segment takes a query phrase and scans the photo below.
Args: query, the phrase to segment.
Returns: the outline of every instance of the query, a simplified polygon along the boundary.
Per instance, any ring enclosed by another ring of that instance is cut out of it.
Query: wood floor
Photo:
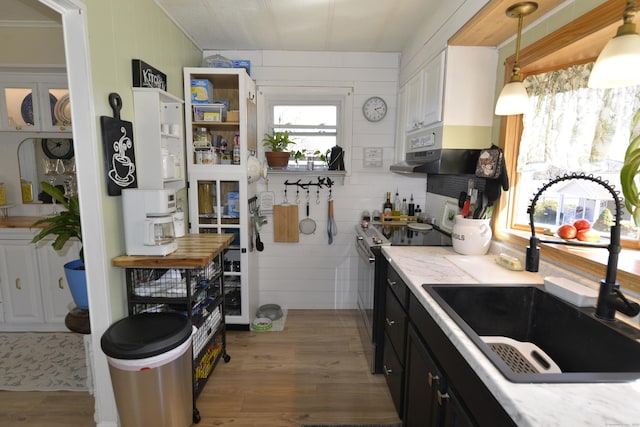
[[[228,331],[227,346],[231,361],[227,364],[221,362],[198,398],[197,404],[201,417],[200,427],[221,426],[244,427],[298,427],[304,424],[344,424],[399,423],[383,375],[370,375],[363,353],[356,326],[357,314],[356,310],[289,310],[285,330],[281,332],[252,332]],[[88,393],[66,392],[38,392],[32,393],[0,392],[0,426],[52,427],[59,426],[93,426],[93,399]]]

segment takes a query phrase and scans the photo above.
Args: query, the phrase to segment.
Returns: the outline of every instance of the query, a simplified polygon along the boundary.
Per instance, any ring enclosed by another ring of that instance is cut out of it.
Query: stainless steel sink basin
[[[542,287],[533,286],[493,285],[423,285],[423,287],[502,373],[509,381],[516,382],[555,383],[560,382],[625,382],[640,379],[640,331],[619,321],[605,322],[594,317],[594,309],[584,309],[576,307],[544,291]],[[503,355],[499,356],[494,346],[486,343],[487,337],[504,337],[519,342],[530,343],[543,351],[534,353],[533,358],[545,365],[544,354],[548,355],[559,368],[561,373],[552,373],[542,369],[531,371],[516,369],[511,361]]]

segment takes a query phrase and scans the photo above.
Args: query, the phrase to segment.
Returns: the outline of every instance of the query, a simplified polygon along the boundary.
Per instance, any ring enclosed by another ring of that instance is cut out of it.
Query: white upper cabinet
[[[421,68],[400,90],[406,101],[406,110],[400,122],[404,124],[404,131],[408,133],[419,130],[440,122],[446,125],[479,126],[490,126],[492,122],[496,67],[498,54],[496,48],[488,47],[450,46]]]
[[[71,132],[71,111],[66,74],[44,74],[40,75],[30,74],[21,75],[9,74],[0,74],[0,131],[18,131]]]

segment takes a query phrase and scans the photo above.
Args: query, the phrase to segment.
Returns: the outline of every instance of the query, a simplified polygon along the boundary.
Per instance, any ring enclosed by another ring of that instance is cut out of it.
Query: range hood
[[[438,149],[423,152],[418,156],[413,153],[408,154],[405,161],[394,164],[390,166],[390,170],[397,173],[406,174],[470,174],[475,173],[476,166],[480,152],[480,149]]]
[[[474,174],[481,148],[488,148],[491,144],[491,128],[483,126],[444,126],[440,124],[408,134],[405,141],[405,160],[390,166],[392,172],[407,174]]]

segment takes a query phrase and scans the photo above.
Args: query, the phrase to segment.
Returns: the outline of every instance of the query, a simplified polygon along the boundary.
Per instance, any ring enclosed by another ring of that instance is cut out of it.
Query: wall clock
[[[367,99],[363,105],[363,114],[366,119],[372,122],[377,122],[381,120],[386,116],[387,110],[387,104],[382,98],[378,97],[372,97]]]
[[[73,139],[54,139],[42,139],[41,145],[44,153],[48,158],[55,159],[61,159],[65,160],[70,159],[74,156]]]

